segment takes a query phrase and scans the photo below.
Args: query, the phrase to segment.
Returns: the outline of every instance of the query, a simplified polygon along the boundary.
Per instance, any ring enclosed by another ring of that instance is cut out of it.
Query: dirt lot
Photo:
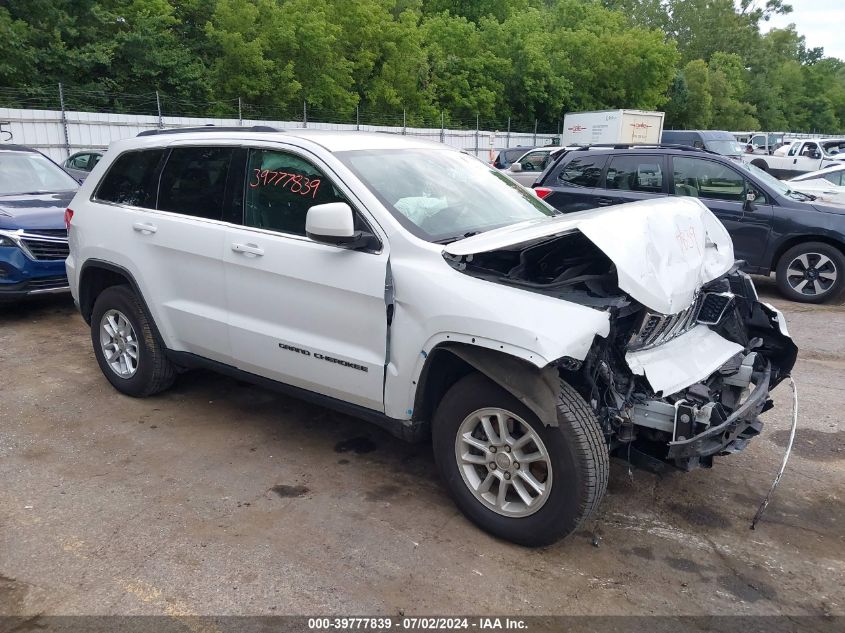
[[[0,614],[447,614],[845,614],[845,430],[839,420],[845,405],[845,306],[806,307],[778,300],[768,280],[757,281],[786,315],[801,351],[796,373],[802,416],[791,464],[762,524],[752,532],[748,524],[778,467],[788,436],[791,392],[787,383],[775,390],[776,410],[765,414],[766,431],[743,453],[718,460],[715,469],[659,477],[614,462],[609,491],[599,516],[590,528],[547,550],[529,550],[494,540],[460,516],[438,482],[429,445],[406,445],[368,424],[210,373],[184,374],[169,393],[142,401],[120,395],[109,386],[94,362],[88,330],[67,299],[0,311]]]

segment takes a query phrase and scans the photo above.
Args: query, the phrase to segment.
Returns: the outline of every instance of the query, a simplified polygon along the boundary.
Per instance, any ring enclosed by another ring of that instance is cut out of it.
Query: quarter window
[[[673,163],[674,167],[673,172],[675,191],[676,195],[742,202],[744,198],[745,184],[743,177],[732,169],[717,162],[693,158],[679,157],[673,157]]]
[[[305,235],[305,222],[308,209],[315,205],[336,202],[347,202],[343,195],[338,191],[319,169],[307,161],[292,154],[270,150],[250,150],[248,178],[246,189],[244,225],[296,235]]]
[[[95,194],[97,200],[148,208],[155,208],[157,185],[156,176],[159,164],[164,153],[163,149],[131,151],[120,155],[111,166]]]
[[[172,149],[161,175],[157,208],[161,210],[174,212],[202,218],[221,220],[228,170],[235,148],[217,147],[180,147]]]
[[[558,176],[558,181],[565,185],[576,187],[593,188],[598,185],[606,160],[606,156],[596,156],[592,157],[578,157],[574,158],[564,165]]]
[[[611,159],[606,176],[606,189],[653,193],[661,193],[663,189],[663,182],[662,161],[660,157],[654,156],[616,156]]]

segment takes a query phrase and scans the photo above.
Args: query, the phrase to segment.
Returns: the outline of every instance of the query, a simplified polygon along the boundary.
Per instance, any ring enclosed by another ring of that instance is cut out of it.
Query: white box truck
[[[613,110],[573,113],[565,114],[561,145],[626,144],[659,144],[663,130],[664,112],[658,112],[621,109]]]

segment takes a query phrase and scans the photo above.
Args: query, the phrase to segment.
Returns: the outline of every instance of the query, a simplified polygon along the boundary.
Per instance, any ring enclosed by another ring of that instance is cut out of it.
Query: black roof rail
[[[722,156],[719,153],[703,148],[679,144],[655,143],[657,144],[596,144],[580,145],[571,149],[565,147],[552,153],[554,157],[558,157],[567,153],[577,151],[588,151],[596,149],[670,149],[682,151],[705,153]]]
[[[205,126],[162,129],[154,129],[143,131],[136,135],[139,137],[172,134],[176,134],[198,132],[283,132],[285,130],[263,125],[257,125],[249,127],[216,126],[211,124]]]

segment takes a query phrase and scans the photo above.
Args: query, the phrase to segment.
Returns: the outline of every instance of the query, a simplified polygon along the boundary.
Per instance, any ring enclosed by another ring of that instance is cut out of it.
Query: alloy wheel
[[[136,334],[130,322],[123,313],[115,309],[111,309],[104,313],[100,323],[100,337],[101,349],[106,362],[112,371],[121,378],[128,379],[135,375],[138,368],[139,348]]]
[[[786,271],[786,281],[795,292],[809,296],[819,296],[828,292],[836,283],[839,272],[833,260],[824,254],[812,252],[807,252],[796,256],[788,265]]]
[[[549,497],[553,479],[552,466],[548,451],[539,434],[523,419],[511,412],[500,408],[487,408],[475,411],[465,418],[458,430],[455,441],[455,455],[458,467],[464,482],[476,499],[489,509],[501,515],[511,517],[526,517],[539,510]]]

